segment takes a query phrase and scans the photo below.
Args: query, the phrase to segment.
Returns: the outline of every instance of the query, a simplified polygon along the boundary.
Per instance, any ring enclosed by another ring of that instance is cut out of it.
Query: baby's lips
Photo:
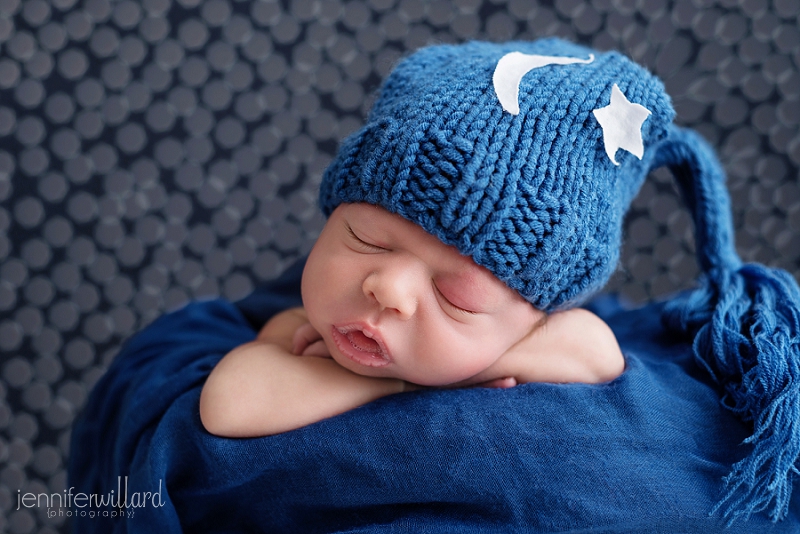
[[[372,328],[367,323],[350,323],[343,325],[333,325],[331,330],[334,342],[341,353],[357,363],[370,367],[381,367],[392,363],[391,353],[377,330]]]
[[[362,335],[376,345],[377,350],[373,351],[364,349],[363,347],[359,347],[360,350],[379,353],[388,359],[390,352],[379,332],[364,324],[357,323],[349,325],[336,327],[336,329],[350,341],[354,346],[358,346],[358,343],[354,341],[354,334],[357,333]]]

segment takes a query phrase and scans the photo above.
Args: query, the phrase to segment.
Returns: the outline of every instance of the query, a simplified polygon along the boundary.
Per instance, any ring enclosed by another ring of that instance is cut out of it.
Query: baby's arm
[[[615,336],[609,326],[596,315],[584,309],[577,308],[548,315],[546,321],[510,349],[492,366],[463,385],[506,377],[513,383],[541,382],[562,383],[601,383],[611,381],[624,371],[625,361]]]
[[[279,314],[264,327],[255,341],[240,346],[228,353],[212,371],[202,391],[200,401],[200,414],[203,425],[212,434],[228,437],[252,437],[270,435],[292,430],[342,413],[387,395],[404,391],[408,385],[400,379],[366,377],[353,373],[337,364],[333,359],[313,356],[297,356],[292,353],[294,332],[307,321],[304,310],[297,308]]]

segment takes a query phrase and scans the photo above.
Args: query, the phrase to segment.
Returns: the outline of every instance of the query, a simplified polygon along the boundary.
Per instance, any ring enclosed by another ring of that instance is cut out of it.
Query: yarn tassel
[[[726,492],[711,513],[721,512],[730,522],[764,510],[774,522],[787,516],[794,477],[799,473],[800,441],[800,291],[794,279],[784,271],[749,263],[715,283],[707,280],[702,288],[667,304],[664,317],[669,327],[694,334],[693,348],[696,359],[724,389],[723,404],[746,422],[753,422],[753,434],[744,441],[753,447],[750,454],[735,464],[725,480]]]
[[[742,264],[735,251],[728,193],[724,186],[724,173],[709,146],[695,133],[675,128],[659,152],[653,167],[667,165],[676,177],[695,223],[698,262],[704,274],[699,288],[665,304],[664,317],[666,327],[692,334],[694,357],[724,390],[722,404],[745,422],[753,424],[753,434],[743,442],[751,447],[750,453],[734,465],[724,480],[726,491],[711,513],[721,512],[730,523],[764,510],[774,522],[787,516],[794,478],[800,473],[800,287],[788,272],[756,264]]]

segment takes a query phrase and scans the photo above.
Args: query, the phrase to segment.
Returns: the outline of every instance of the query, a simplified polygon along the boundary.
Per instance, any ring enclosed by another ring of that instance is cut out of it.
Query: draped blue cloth
[[[193,303],[156,321],[129,341],[97,384],[73,430],[69,475],[73,493],[117,495],[126,479],[129,498],[147,491],[159,495],[104,518],[103,509],[73,508],[75,533],[387,532],[799,532],[800,500],[796,486],[787,519],[773,524],[762,514],[730,525],[708,513],[723,494],[723,477],[751,448],[740,443],[751,431],[720,404],[720,392],[695,362],[688,342],[666,333],[660,323],[661,303],[630,311],[608,296],[589,305],[614,329],[628,364],[623,376],[605,385],[531,383],[508,389],[425,390],[386,397],[352,411],[288,433],[256,439],[223,439],[206,433],[199,420],[198,401],[203,382],[216,363],[231,349],[254,338],[259,327],[276,312],[300,304],[299,286],[301,264],[236,304],[220,300]]]

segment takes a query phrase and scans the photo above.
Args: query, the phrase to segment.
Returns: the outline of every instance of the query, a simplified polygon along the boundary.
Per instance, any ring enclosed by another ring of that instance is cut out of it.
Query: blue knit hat
[[[612,132],[605,137],[595,112],[608,106],[616,90],[648,115],[637,132],[646,147],[655,146],[665,135],[675,113],[660,81],[618,53],[596,54],[591,50],[554,39],[529,43],[488,44],[475,42],[458,46],[440,46],[423,49],[401,63],[388,78],[364,128],[346,141],[322,181],[321,204],[326,216],[341,202],[364,202],[379,205],[410,220],[485,267],[539,309],[549,311],[573,306],[603,287],[617,266],[624,213],[645,177],[652,154],[643,159],[625,150],[605,150]],[[505,105],[499,98],[507,93]]]
[[[673,126],[674,111],[661,81],[617,52],[602,53],[555,39],[534,42],[480,43],[425,48],[402,61],[387,79],[365,126],[345,141],[322,180],[320,205],[327,216],[341,203],[364,202],[380,206],[415,223],[481,264],[539,309],[551,311],[575,306],[605,285],[618,263],[623,217],[649,171],[665,165],[674,173],[695,223],[698,261],[703,273],[698,289],[667,302],[664,314],[666,325],[693,336],[695,357],[724,390],[723,404],[755,427],[747,442],[751,452],[726,477],[727,490],[712,513],[721,509],[730,520],[766,509],[775,521],[786,515],[800,455],[800,288],[787,272],[758,265],[743,265],[736,252],[729,197],[724,184],[724,172],[710,147],[696,133]]]

